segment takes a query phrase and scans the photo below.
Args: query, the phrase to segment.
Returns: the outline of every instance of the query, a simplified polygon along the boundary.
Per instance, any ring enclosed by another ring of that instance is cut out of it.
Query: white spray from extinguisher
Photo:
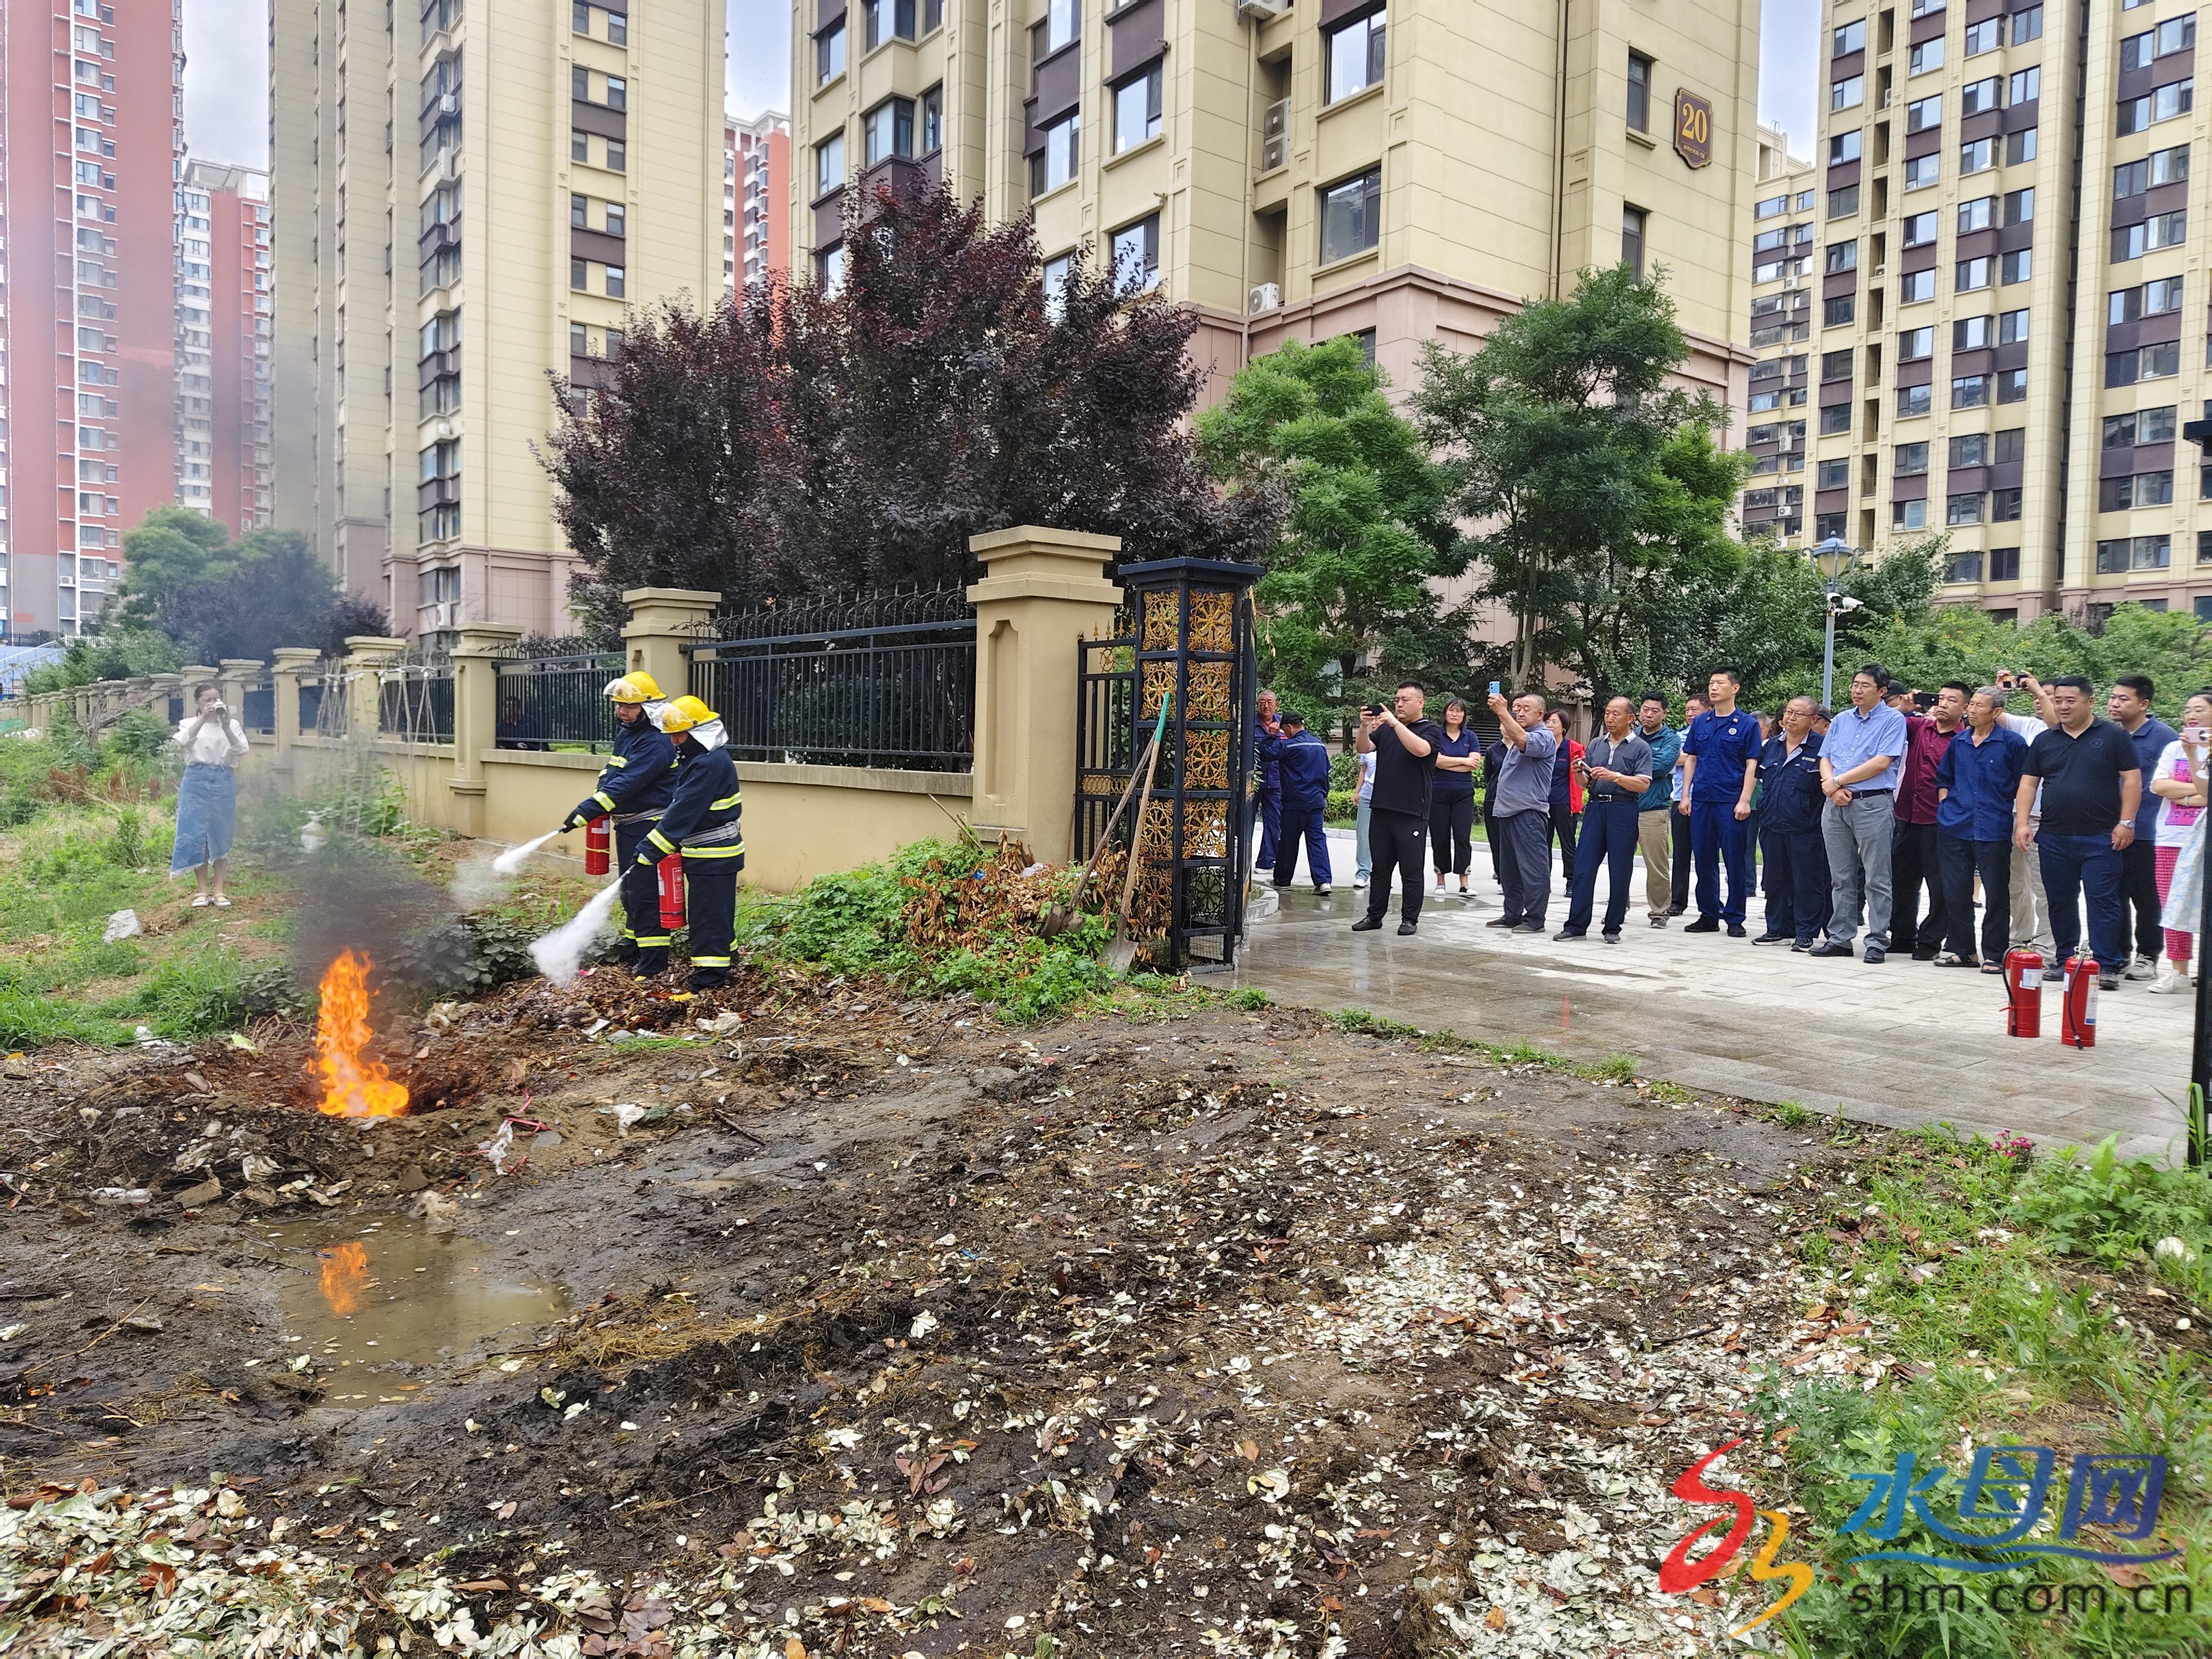
[[[529,951],[541,974],[557,985],[567,987],[575,979],[584,955],[606,925],[621,892],[620,878],[601,889],[573,919],[533,942]]]
[[[526,842],[513,848],[497,856],[493,861],[493,868],[495,873],[502,877],[511,877],[520,873],[524,864],[530,856],[560,834],[560,830],[554,830]]]

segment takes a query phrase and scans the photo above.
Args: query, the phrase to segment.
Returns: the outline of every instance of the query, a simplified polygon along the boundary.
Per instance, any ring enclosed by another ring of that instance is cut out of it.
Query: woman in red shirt
[[[1566,888],[1571,890],[1577,845],[1577,817],[1583,806],[1583,782],[1579,770],[1585,746],[1569,736],[1562,713],[1553,709],[1545,717],[1559,744],[1553,772],[1550,800],[1551,832],[1560,846]]]

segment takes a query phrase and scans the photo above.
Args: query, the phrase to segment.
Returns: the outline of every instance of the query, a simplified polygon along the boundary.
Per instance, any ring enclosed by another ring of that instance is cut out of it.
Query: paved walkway
[[[2125,1153],[2179,1153],[2191,1041],[2192,999],[2149,996],[2140,981],[2099,997],[2096,1048],[2080,1051],[2058,1043],[2058,986],[2046,987],[2040,1040],[2008,1038],[2000,979],[1893,957],[1880,968],[1681,931],[1686,917],[1654,930],[1642,907],[1643,867],[1621,945],[1551,940],[1566,913],[1558,878],[1542,937],[1486,927],[1500,910],[1483,842],[1475,843],[1474,902],[1427,895],[1417,937],[1397,937],[1397,895],[1382,931],[1349,933],[1368,896],[1349,887],[1355,860],[1350,832],[1330,832],[1337,883],[1332,898],[1315,898],[1304,875],[1273,916],[1255,922],[1236,977],[1284,1001],[1330,1010],[1353,1004],[1411,1024],[1497,1042],[1523,1040],[1583,1059],[1632,1053],[1648,1074],[1683,1085],[1774,1102],[1794,1099],[1812,1109],[1900,1127],[1941,1121],[1989,1135],[2011,1128],[2040,1142],[2092,1144],[2116,1133]],[[1754,901],[1750,932],[1756,936],[1764,901]]]

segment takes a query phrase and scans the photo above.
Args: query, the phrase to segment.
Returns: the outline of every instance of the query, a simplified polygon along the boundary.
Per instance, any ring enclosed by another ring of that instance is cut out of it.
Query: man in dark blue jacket
[[[1331,754],[1321,738],[1307,730],[1301,714],[1285,710],[1279,718],[1283,737],[1277,750],[1281,781],[1281,821],[1273,868],[1273,884],[1279,890],[1289,887],[1294,876],[1301,837],[1304,840],[1310,872],[1317,895],[1328,895],[1332,874],[1323,820],[1331,768]]]
[[[593,793],[580,803],[562,826],[562,833],[605,817],[612,817],[614,866],[621,874],[623,916],[615,954],[617,963],[647,978],[665,969],[671,938],[660,922],[657,884],[652,870],[635,868],[638,850],[669,803],[674,785],[677,760],[673,743],[647,715],[646,704],[660,700],[660,690],[650,676],[636,671],[609,684],[605,693],[614,703],[617,724],[613,744]]]
[[[1965,726],[1953,738],[1936,768],[1938,854],[1946,896],[1947,948],[1933,960],[1942,966],[1979,966],[1988,972],[2001,973],[2010,931],[2010,812],[2015,805],[2027,754],[2027,740],[1999,723],[2000,708],[1995,687],[1975,690],[1966,704]],[[1973,914],[1973,888],[1978,875],[1986,908],[1977,952]]]
[[[1255,757],[1257,776],[1258,834],[1257,867],[1272,867],[1276,860],[1282,813],[1282,787],[1279,757],[1284,732],[1277,714],[1278,700],[1275,692],[1264,689],[1257,692]]]
[[[1824,933],[1830,917],[1832,883],[1821,830],[1822,795],[1819,762],[1822,740],[1810,731],[1815,706],[1811,698],[1800,696],[1784,705],[1776,733],[1762,747],[1759,775],[1762,787],[1761,844],[1766,867],[1765,931],[1753,942],[1761,945],[1790,943],[1794,951],[1808,951]]]
[[[739,780],[720,720],[698,699],[686,695],[668,704],[660,715],[662,729],[674,737],[678,764],[674,793],[659,825],[649,831],[638,863],[649,870],[667,854],[681,853],[686,886],[686,919],[691,971],[687,988],[696,993],[726,985],[731,967],[737,878],[744,866]]]

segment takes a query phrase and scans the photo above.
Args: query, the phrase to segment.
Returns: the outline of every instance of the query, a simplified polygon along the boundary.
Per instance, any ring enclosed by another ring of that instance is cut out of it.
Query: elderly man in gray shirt
[[[1492,799],[1497,839],[1491,850],[1504,890],[1504,914],[1486,925],[1540,934],[1548,896],[1551,782],[1559,745],[1546,723],[1547,703],[1542,696],[1528,692],[1510,702],[1494,690],[1487,701],[1499,723],[1505,758]]]
[[[1879,665],[1868,664],[1852,677],[1849,707],[1833,716],[1819,758],[1823,794],[1822,836],[1831,871],[1832,908],[1827,938],[1807,953],[1813,957],[1850,957],[1863,900],[1867,933],[1863,961],[1872,965],[1884,963],[1889,941],[1893,895],[1891,868],[1895,798],[1908,737],[1905,716],[1883,701],[1889,677]]]
[[[1595,882],[1601,862],[1609,868],[1609,894],[1601,936],[1607,944],[1618,944],[1629,902],[1634,859],[1638,848],[1640,798],[1653,786],[1653,758],[1650,744],[1633,726],[1634,707],[1626,696],[1614,696],[1606,705],[1603,732],[1588,741],[1580,766],[1585,793],[1584,822],[1572,872],[1569,914],[1557,940],[1585,938],[1593,910]]]

